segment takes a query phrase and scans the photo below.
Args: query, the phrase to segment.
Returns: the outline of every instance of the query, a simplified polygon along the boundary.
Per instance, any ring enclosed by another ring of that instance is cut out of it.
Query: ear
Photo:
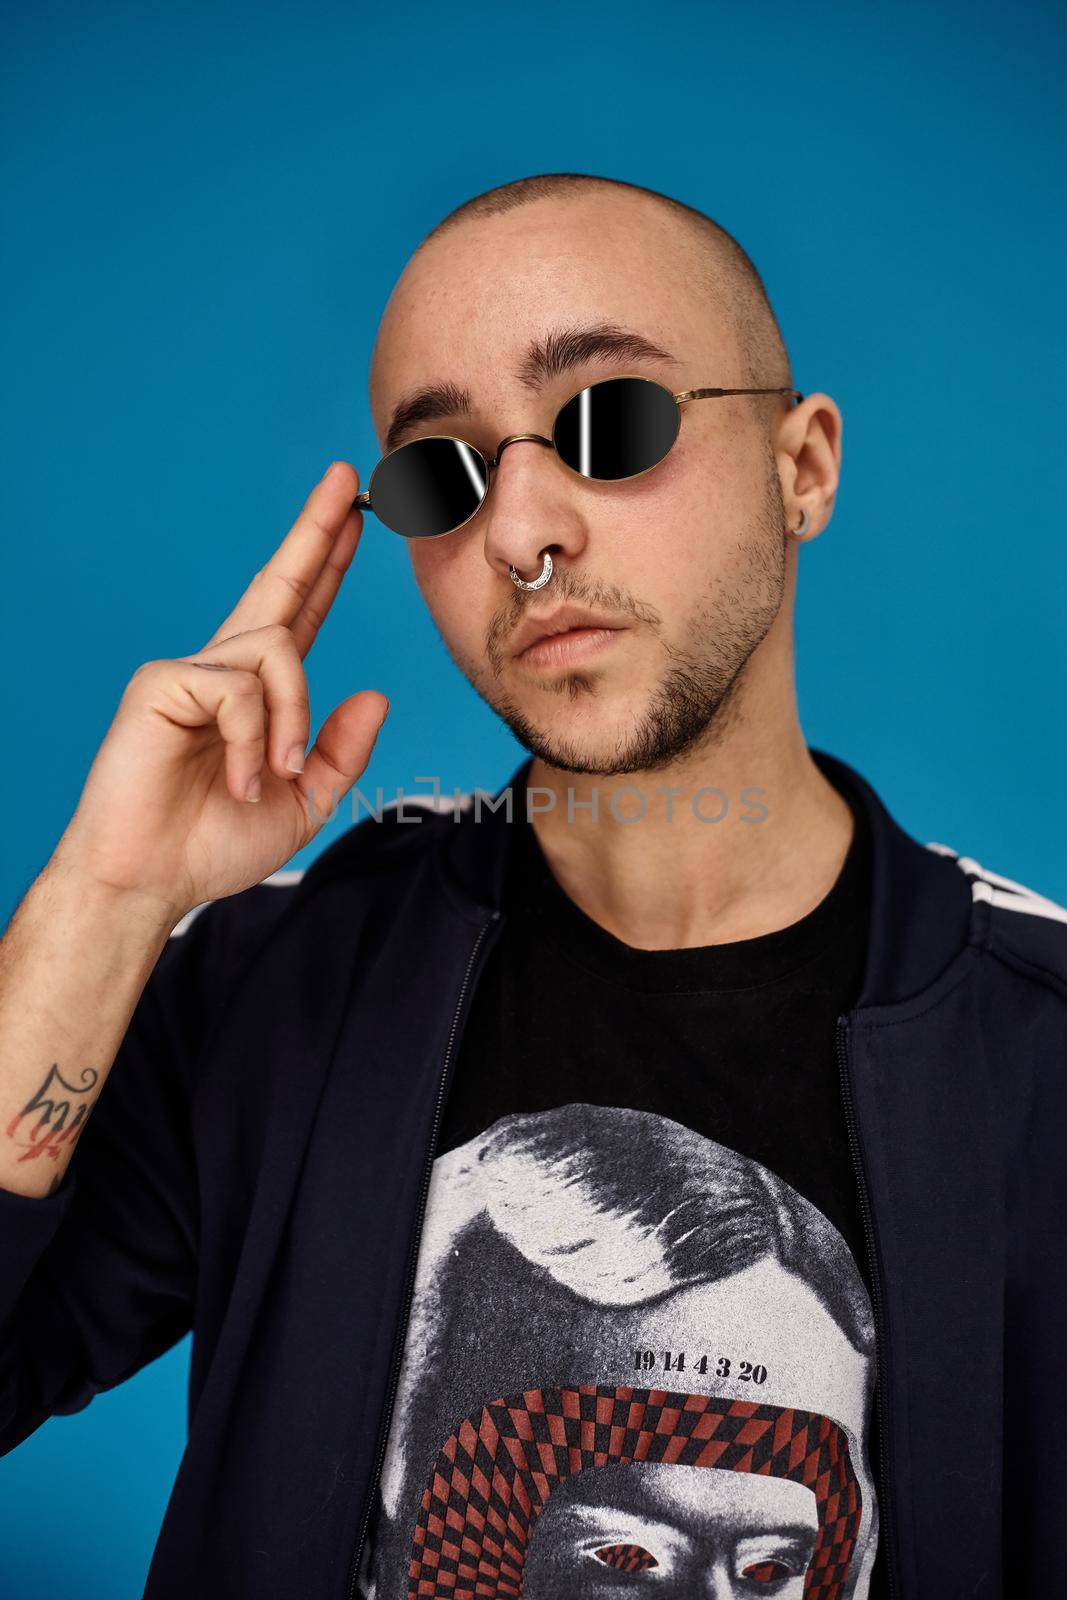
[[[783,488],[783,497],[787,510],[787,525],[797,542],[805,542],[816,537],[830,521],[839,484],[843,425],[841,413],[833,398],[822,392],[813,392],[782,417],[776,434],[775,453]],[[802,511],[807,511],[807,523],[798,529]]]

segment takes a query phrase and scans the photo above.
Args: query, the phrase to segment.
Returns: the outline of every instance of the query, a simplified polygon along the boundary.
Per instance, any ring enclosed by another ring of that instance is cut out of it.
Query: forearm
[[[27,891],[0,943],[0,1187],[29,1196],[44,1196],[60,1185],[81,1131],[100,1094],[142,991],[181,912],[155,900],[92,885],[55,856]]]

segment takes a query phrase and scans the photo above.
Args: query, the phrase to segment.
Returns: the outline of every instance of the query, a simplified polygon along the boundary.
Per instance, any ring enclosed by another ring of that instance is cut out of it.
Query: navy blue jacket
[[[75,1412],[193,1331],[187,1443],[146,1583],[148,1600],[348,1600],[383,1449],[441,1106],[470,995],[502,925],[501,894],[509,831],[504,811],[395,809],[352,825],[302,874],[283,874],[190,914],[167,942],[60,1188],[38,1199],[0,1189],[0,1451],[9,1451],[51,1415]],[[1067,912],[951,851],[910,838],[858,774],[820,750],[811,752],[826,774],[847,773],[868,808],[874,851],[869,959],[858,1004],[838,1024],[839,1064],[875,1277],[883,1462],[879,1493],[894,1595],[900,1600],[989,1600],[1064,1593],[1067,1553],[1067,1249]],[[509,781],[519,806],[529,761]]]

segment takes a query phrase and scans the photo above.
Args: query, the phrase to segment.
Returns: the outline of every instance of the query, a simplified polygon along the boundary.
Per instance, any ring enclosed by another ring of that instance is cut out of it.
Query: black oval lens
[[[593,479],[612,480],[634,476],[664,459],[676,439],[680,423],[679,406],[669,391],[654,381],[632,377],[623,377],[595,383],[572,398],[560,411],[554,430],[554,442],[561,459],[575,471]]]
[[[410,441],[382,459],[375,468],[369,485],[371,505],[376,516],[391,529],[407,538],[432,537],[451,531],[470,518],[480,505],[486,491],[487,475],[484,460],[472,447],[457,439],[430,437]]]

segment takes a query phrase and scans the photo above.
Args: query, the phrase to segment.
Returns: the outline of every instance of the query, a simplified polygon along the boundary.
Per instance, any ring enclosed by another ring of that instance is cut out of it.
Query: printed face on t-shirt
[[[536,1522],[528,1546],[524,1570],[524,1593],[531,1597],[580,1595],[591,1600],[608,1600],[625,1593],[686,1597],[713,1596],[716,1600],[762,1594],[786,1597],[801,1596],[820,1526],[813,1494],[803,1484],[752,1474],[636,1462],[572,1475],[553,1490]]]
[[[827,1595],[851,1595],[860,1557],[876,1528],[876,1506],[864,1446],[873,1336],[863,1284],[841,1236],[806,1200],[758,1164],[666,1118],[626,1109],[573,1105],[506,1119],[435,1162],[404,1361],[381,1487],[385,1526],[376,1557],[421,1594],[454,1593],[468,1570],[490,1595],[521,1592],[530,1600],[607,1600],[626,1589],[664,1595],[800,1595],[812,1563],[831,1568]]]

